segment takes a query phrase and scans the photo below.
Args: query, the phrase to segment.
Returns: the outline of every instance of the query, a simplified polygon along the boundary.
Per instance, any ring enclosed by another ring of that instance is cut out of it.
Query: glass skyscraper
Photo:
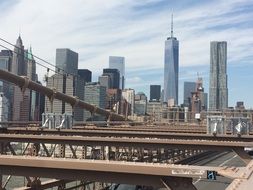
[[[189,107],[190,107],[192,95],[192,92],[196,92],[196,82],[190,82],[186,81],[185,83],[184,81],[184,106]]]
[[[120,74],[120,82],[119,87],[120,89],[124,89],[125,85],[125,59],[124,57],[114,56],[109,56],[109,68],[114,69],[118,69]]]
[[[56,69],[57,73],[52,76],[48,78],[47,85],[47,87],[52,88],[56,88],[57,91],[71,96],[78,96],[81,100],[83,97],[81,94],[85,93],[82,90],[85,81],[81,81],[81,77],[77,77],[78,75],[78,53],[75,52],[67,48],[59,48],[61,49],[56,49]],[[53,106],[49,100],[50,99],[46,98],[45,105],[45,112],[48,113],[53,113],[62,114],[66,113],[71,114],[73,113],[73,107],[65,102],[64,101],[54,100]],[[74,111],[74,119],[76,119],[76,111]],[[77,88],[77,85],[81,85],[81,87]]]
[[[171,33],[171,37],[168,37],[166,41],[165,42],[165,49],[164,68],[164,102],[174,102],[174,106],[178,104],[178,83],[179,63],[179,42],[177,38],[173,37],[173,22],[172,20]]]
[[[5,98],[3,97],[7,98],[8,104],[8,109],[7,107],[8,113],[8,120],[12,118],[12,113],[11,109],[13,104],[13,85],[6,81],[4,81],[0,80],[0,94],[3,93],[2,96],[3,94],[2,100]],[[0,53],[0,69],[8,71],[11,71],[11,66],[13,54],[11,50],[1,50]]]
[[[85,86],[85,85],[87,82],[91,82],[92,74],[92,73],[90,70],[86,69],[78,69],[78,76],[76,90],[76,95],[80,100],[84,100]],[[74,117],[75,121],[83,121],[84,119],[84,109],[83,109],[79,107],[75,107],[74,110]]]
[[[85,91],[84,100],[84,101],[91,104],[103,109],[106,107],[106,87],[101,85],[97,83],[92,82],[90,83],[86,83],[84,93]],[[91,114],[89,111],[85,110],[84,113],[84,121],[89,120],[103,120],[104,117],[99,115],[98,117],[95,113],[95,115],[91,115]]]
[[[150,85],[150,101],[155,100],[156,101],[160,101],[161,95],[161,85]]]
[[[224,41],[220,42],[215,41],[210,43],[210,73],[209,94],[209,109],[212,110],[220,110],[224,109],[228,107],[228,98],[227,77],[227,42]]]
[[[60,48],[62,49],[56,49],[56,65],[57,69],[60,69],[60,73],[69,74],[75,75],[76,76],[78,72],[78,53],[75,52],[69,49],[65,48]]]
[[[110,84],[109,88],[115,89],[119,89],[120,85],[120,71],[118,69],[106,68],[108,69],[103,69],[103,76],[109,76]]]

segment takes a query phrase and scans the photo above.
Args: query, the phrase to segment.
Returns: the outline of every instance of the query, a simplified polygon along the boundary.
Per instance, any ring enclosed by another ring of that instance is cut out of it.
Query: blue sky
[[[174,35],[178,38],[180,45],[179,63],[180,67],[179,83],[179,102],[182,102],[183,86],[183,81],[195,81],[197,77],[197,72],[203,77],[206,91],[208,92],[210,56],[210,41],[228,41],[228,72],[229,106],[234,106],[237,101],[244,101],[247,108],[253,108],[253,83],[253,37],[253,0],[180,0],[176,1],[166,0],[79,0],[72,1],[68,0],[12,0],[6,1],[0,0],[0,37],[14,43],[20,31],[25,47],[32,45],[34,53],[50,62],[55,64],[55,48],[69,48],[79,53],[79,68],[87,68],[93,72],[93,80],[96,81],[98,76],[102,73],[102,69],[108,67],[108,60],[110,55],[124,56],[126,60],[126,86],[133,88],[138,92],[142,91],[148,94],[150,84],[163,84],[164,46],[164,41],[170,33],[170,15],[174,13]],[[39,76],[42,76],[47,70],[38,67]]]

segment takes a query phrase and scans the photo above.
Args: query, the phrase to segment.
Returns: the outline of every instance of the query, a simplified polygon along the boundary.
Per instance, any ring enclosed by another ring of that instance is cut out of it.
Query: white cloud
[[[4,38],[14,43],[20,30],[26,48],[31,44],[35,54],[53,63],[55,62],[55,49],[67,47],[79,53],[79,67],[89,69],[97,75],[102,72],[102,68],[108,67],[108,55],[118,55],[126,57],[126,70],[142,70],[163,69],[164,42],[170,31],[170,12],[173,8],[173,4],[168,4],[168,9],[159,9],[156,11],[140,11],[134,7],[159,2],[155,0],[108,0],[104,1],[100,0],[77,0],[73,1],[67,0],[45,0],[41,1],[37,0],[21,0],[14,1],[4,6],[4,11],[0,11],[0,27],[1,25],[0,37]],[[204,3],[198,3],[180,10],[174,10],[174,22],[175,34],[180,42],[180,67],[206,65],[209,69],[209,51],[210,41],[215,40],[224,40],[228,41],[228,52],[229,64],[233,63],[240,64],[253,64],[247,60],[252,60],[253,45],[253,39],[251,36],[253,32],[252,19],[253,14],[252,11],[242,11],[250,6],[253,6],[253,2],[249,0],[217,0]],[[39,69],[40,76],[47,71],[43,69]],[[145,84],[148,82],[141,80],[137,84]],[[132,78],[127,80],[131,82]]]
[[[143,78],[142,80],[141,78],[136,76],[137,77],[128,78],[127,77],[126,82],[131,84],[142,83],[143,82]]]

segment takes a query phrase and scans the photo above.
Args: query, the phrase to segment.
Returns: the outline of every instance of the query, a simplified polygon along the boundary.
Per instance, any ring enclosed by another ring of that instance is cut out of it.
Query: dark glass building
[[[78,69],[78,75],[76,91],[76,95],[79,99],[84,101],[85,85],[86,83],[91,82],[92,74],[92,72],[90,70],[86,69]],[[75,107],[74,112],[74,119],[77,121],[83,121],[84,117],[84,109],[83,109],[79,107]]]
[[[110,78],[110,88],[115,89],[119,89],[120,85],[119,86],[120,80],[120,74],[118,69],[114,69],[106,68],[108,69],[103,69],[103,76],[109,76]]]
[[[114,69],[118,69],[120,73],[120,89],[124,89],[125,85],[125,59],[124,57],[116,56],[109,56],[109,68]]]
[[[4,70],[10,71],[11,70],[12,56],[12,51],[10,50],[1,50],[0,55],[0,68]]]
[[[159,101],[161,97],[161,85],[150,85],[150,101]]]
[[[191,103],[192,93],[196,91],[196,82],[184,82],[184,106],[189,107],[191,106]]]
[[[90,70],[86,69],[78,69],[78,74],[80,77],[82,79],[86,82],[91,82],[92,76],[92,72]]]
[[[63,49],[56,49],[56,70],[58,70],[62,73],[75,75],[76,77],[78,70],[78,53],[75,52],[71,50],[66,48],[61,48]]]

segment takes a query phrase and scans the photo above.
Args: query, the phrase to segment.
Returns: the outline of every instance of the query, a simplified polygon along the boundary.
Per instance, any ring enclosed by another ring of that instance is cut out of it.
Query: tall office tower
[[[166,41],[165,42],[165,50],[164,69],[164,102],[170,102],[171,105],[177,105],[178,103],[178,83],[179,63],[179,42],[177,38],[173,37],[173,17],[172,15],[171,28],[171,37],[168,37]]]
[[[30,119],[30,91],[26,89],[26,90],[22,92],[19,86],[14,86],[13,90],[13,94],[12,99],[13,97],[12,117],[12,120],[15,121],[29,121]]]
[[[109,56],[109,68],[116,69],[118,69],[120,73],[120,83],[119,87],[120,89],[124,89],[125,87],[125,59],[124,57],[114,56]]]
[[[59,73],[56,74],[48,78],[47,85],[50,88],[54,88],[59,92],[72,96],[76,96],[77,95],[78,73],[78,53],[66,48],[61,48],[63,49],[56,49],[56,69]],[[50,113],[55,113],[62,114],[64,113],[73,114],[74,118],[74,120],[76,116],[74,111],[72,108],[72,106],[62,101],[56,100],[53,101],[52,105],[47,97],[45,103],[45,112]]]
[[[190,102],[191,104],[189,108],[190,108],[190,110],[193,114],[198,113],[199,113],[203,110],[207,110],[207,93],[204,92],[203,81],[204,80],[200,77],[199,76],[195,84],[195,90],[191,92],[191,98]]]
[[[9,107],[9,103],[7,98],[5,97],[3,92],[0,92],[0,122],[8,121],[8,117],[9,111],[8,112]],[[2,127],[1,125],[0,123],[0,127]]]
[[[96,106],[104,109],[106,105],[106,87],[99,85],[101,84],[96,83],[92,82],[94,83],[86,83],[85,88],[85,90],[84,101],[90,104],[96,105]],[[84,111],[84,121],[89,120],[100,120],[104,118],[100,116],[91,116],[90,112],[88,111]]]
[[[164,89],[162,89],[161,92],[161,98],[160,99],[162,103],[164,99]]]
[[[63,93],[70,96],[75,96],[76,82],[75,84],[74,76],[70,75],[58,74],[54,74],[54,75],[48,78],[47,85],[48,88],[54,88],[59,92]],[[48,113],[55,113],[60,114],[67,113],[72,114],[73,110],[72,111],[72,106],[62,101],[55,99],[52,105],[48,98],[49,97],[46,97],[45,106],[45,112]]]
[[[0,79],[0,90],[7,99],[9,103],[8,106],[8,121],[11,117],[12,119],[12,108],[11,110],[13,103],[13,97],[12,99],[13,93],[13,85],[10,83],[6,81],[1,81]],[[11,70],[12,56],[13,55],[11,50],[2,50],[0,53],[0,69],[7,70],[5,71],[9,71]]]
[[[245,109],[244,102],[242,101],[237,101],[236,104],[235,109],[238,110],[244,110]]]
[[[30,92],[29,90],[21,91],[20,87],[14,85],[13,90],[13,94],[12,98],[13,102],[12,109],[12,120],[17,121],[27,121],[29,120],[30,100]],[[18,38],[14,49],[12,63],[11,67],[11,71],[15,74],[25,76],[27,76],[27,61],[25,61],[25,53],[24,48],[21,37],[19,36]]]
[[[40,93],[40,98],[36,99],[38,100],[38,104],[40,105],[39,110],[39,117],[38,115],[39,121],[42,121],[42,114],[45,113],[45,106],[46,96],[41,94]],[[41,85],[42,85],[41,82],[37,82]]]
[[[7,71],[11,71],[12,55],[13,57],[12,51],[10,50],[1,50],[0,55],[0,69],[2,69]]]
[[[204,101],[203,99],[204,102],[204,110],[207,111],[208,109],[208,93],[204,93],[203,96]]]
[[[163,106],[162,102],[150,101],[147,104],[147,114],[150,115],[153,121],[161,121],[162,117],[162,112]]]
[[[60,48],[62,49],[56,49],[56,66],[58,70],[58,67],[61,73],[70,74],[77,76],[78,70],[78,53],[75,52],[69,49],[65,48]]]
[[[219,110],[226,109],[228,106],[228,98],[227,77],[227,42],[223,41],[220,42],[214,41],[210,43],[210,73],[209,94],[209,109],[212,110]]]
[[[38,79],[38,77],[36,73],[36,63],[33,56],[32,52],[32,48],[30,46],[29,50],[25,51],[25,60],[27,63],[27,76],[30,80],[35,81],[39,80]]]
[[[27,65],[25,61],[24,52],[24,48],[22,40],[20,36],[19,36],[16,42],[16,44],[13,52],[13,56],[11,68],[11,72],[18,75],[27,76]]]
[[[114,69],[108,68],[107,69],[103,69],[103,75],[101,76],[109,76],[110,78],[110,84],[109,88],[115,89],[119,89],[120,78],[120,74],[118,69]]]
[[[123,105],[120,107],[123,109],[121,113],[123,113],[125,115],[132,115],[134,114],[134,110],[135,92],[133,89],[126,89],[122,90],[122,99]]]
[[[134,96],[135,100],[143,100],[147,101],[147,97],[144,92],[137,92],[139,93],[135,94],[135,98]]]
[[[103,86],[107,87],[106,88],[106,89],[110,89],[111,85],[109,84],[111,84],[111,80],[110,76],[99,76],[98,80],[100,85]]]
[[[41,113],[40,112],[40,99],[42,96],[41,94],[35,91],[31,90],[30,91],[30,104],[29,119],[33,121],[37,121],[40,120],[40,114],[43,114]],[[25,60],[27,63],[27,77],[33,81],[38,83],[38,76],[36,73],[36,63],[32,53],[32,49],[31,47],[27,50],[25,50]]]
[[[204,92],[203,81],[204,80],[200,77],[198,77],[196,84],[196,90],[198,93],[199,98],[201,101],[201,111],[203,110],[207,111],[208,105],[208,94]]]
[[[86,69],[78,69],[78,75],[86,82],[91,82],[92,76],[92,72],[90,70]]]
[[[192,92],[195,92],[196,90],[196,82],[184,82],[184,106],[186,107],[190,107],[191,105]]]
[[[79,99],[84,101],[85,85],[87,82],[91,82],[91,76],[92,74],[90,70],[86,69],[78,69],[78,75],[77,82],[76,95]],[[77,121],[83,121],[84,117],[84,109],[77,107],[75,107],[74,110],[74,119]]]
[[[150,101],[160,101],[161,95],[161,85],[150,85]]]

